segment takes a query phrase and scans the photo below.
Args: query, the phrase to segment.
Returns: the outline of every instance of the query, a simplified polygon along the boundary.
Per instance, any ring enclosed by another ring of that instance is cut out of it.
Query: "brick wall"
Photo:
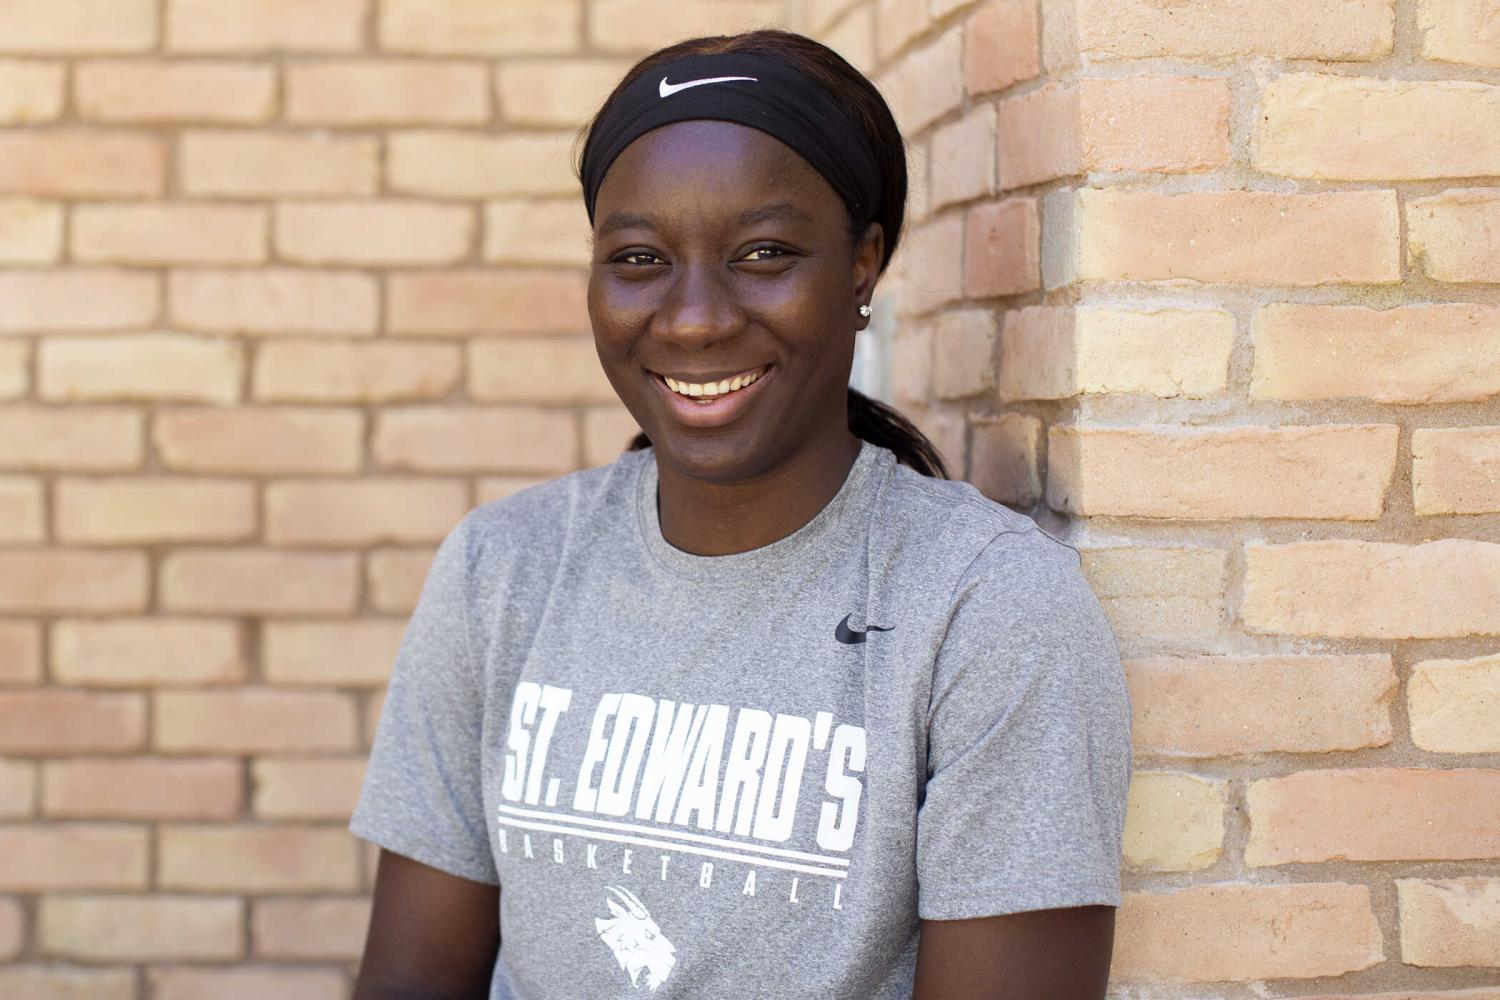
[[[1077,544],[1122,644],[1132,696],[1137,760],[1126,840],[1125,904],[1118,917],[1112,995],[1125,998],[1333,997],[1500,1000],[1500,302],[1500,10],[1490,0],[806,0],[795,23],[838,47],[883,86],[910,141],[915,190],[908,242],[875,305],[896,314],[894,395],[971,481]]]

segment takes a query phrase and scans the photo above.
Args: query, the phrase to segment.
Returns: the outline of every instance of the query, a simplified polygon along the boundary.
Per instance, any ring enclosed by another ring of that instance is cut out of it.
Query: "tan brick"
[[[1124,862],[1131,867],[1161,871],[1189,871],[1211,867],[1222,855],[1226,828],[1225,817],[1227,782],[1180,772],[1136,770],[1130,783],[1123,843]]]
[[[160,139],[145,135],[77,129],[21,130],[0,132],[0,193],[65,198],[160,196],[165,187],[166,149]]]
[[[1174,519],[1270,518],[1335,518],[1349,520],[1379,520],[1395,470],[1400,427],[1394,424],[1321,424],[1301,426],[1190,429],[1168,426],[1119,428],[1054,425],[1049,430],[1048,504],[1055,510],[1082,516],[1125,516]]]
[[[1110,978],[1207,982],[1335,976],[1371,967],[1385,959],[1381,930],[1372,908],[1369,886],[1336,882],[1249,884],[1220,882],[1164,892],[1127,892],[1117,918],[1118,929]]]
[[[1494,591],[1473,585],[1500,572],[1500,545],[1455,537],[1411,545],[1347,540],[1333,540],[1246,546],[1245,598],[1241,613],[1246,629],[1256,632],[1341,637],[1402,638],[1440,638],[1500,632],[1500,611]]]
[[[147,562],[143,552],[50,549],[0,550],[0,610],[22,613],[85,612],[136,612],[144,609],[147,597]]]
[[[359,480],[289,481],[268,483],[265,493],[266,538],[272,545],[361,546],[384,543],[440,542],[469,508],[467,484],[460,480],[409,479],[386,477],[365,477]]]
[[[1389,654],[1337,655],[1307,655],[1147,657],[1128,660],[1125,665],[1132,705],[1132,740],[1138,752],[1173,756],[1210,757],[1278,752],[1306,753],[1364,749],[1389,745],[1392,737],[1391,706],[1399,685]]]
[[[259,1000],[274,996],[279,1000],[341,1000],[346,994],[347,987],[343,973],[334,970],[257,968],[253,967],[218,969],[183,966],[179,967],[154,967],[147,970],[147,979],[153,1000],[200,1000],[211,997],[215,1000]]]
[[[1408,234],[1408,264],[1436,281],[1500,283],[1500,245],[1490,235],[1500,229],[1500,188],[1453,188],[1429,198],[1410,198],[1406,200],[1406,218]]]
[[[178,168],[183,194],[195,196],[241,196],[274,197],[372,195],[378,190],[379,148],[377,139],[353,136],[336,136],[320,132],[294,133],[215,131],[185,133],[180,140]]]
[[[877,53],[883,61],[899,52],[926,29],[930,22],[928,15],[927,4],[903,2],[903,0],[876,0],[874,5],[876,14]]]
[[[931,144],[931,201],[934,208],[993,194],[996,189],[995,169],[996,135],[995,109],[989,105],[979,105],[958,121],[934,129]]]
[[[820,36],[820,40],[867,76],[873,76],[877,63],[875,44],[876,31],[875,6],[865,4],[855,9]]]
[[[937,317],[933,331],[932,383],[934,394],[941,399],[957,399],[982,393],[994,388],[995,370],[993,353],[997,322],[992,310],[980,308],[945,312]]]
[[[1468,81],[1415,81],[1290,72],[1264,87],[1252,145],[1252,162],[1257,170],[1289,176],[1324,179],[1364,179],[1466,177],[1500,173],[1500,87]],[[1441,135],[1441,142],[1411,142],[1412,134]]]
[[[168,283],[169,314],[173,324],[195,330],[228,334],[374,334],[378,320],[376,279],[369,275],[344,271],[314,271],[284,268],[258,270],[224,270],[196,269],[171,272]]]
[[[360,470],[364,417],[354,410],[319,407],[244,407],[240,408],[180,408],[157,411],[151,439],[164,465],[175,470],[203,473],[287,474],[292,473],[351,473]]]
[[[13,899],[0,898],[0,960],[11,961],[19,955],[24,945],[26,929],[26,918],[19,902]]]
[[[1257,310],[1252,323],[1254,358],[1249,389],[1251,398],[1289,400],[1360,397],[1386,403],[1417,404],[1481,401],[1500,393],[1500,368],[1492,362],[1500,348],[1500,307],[1473,303],[1440,303],[1373,309],[1360,306],[1327,306],[1304,304],[1276,304]]]
[[[371,607],[383,612],[398,612],[408,614],[414,609],[434,554],[435,547],[418,548],[391,548],[374,550],[368,556],[365,575]]]
[[[46,264],[56,262],[61,256],[63,232],[62,208],[59,204],[24,198],[0,198],[0,264]]]
[[[1500,967],[1500,878],[1470,876],[1446,879],[1395,878],[1399,910],[1401,961],[1407,965],[1434,967],[1478,966]]]
[[[995,418],[970,419],[971,454],[968,478],[984,495],[998,502],[1021,509],[1030,509],[1041,499],[1042,489],[1039,468],[1040,445],[1043,425],[1038,418],[1018,413],[1004,413]]]
[[[31,125],[55,120],[61,116],[66,75],[63,63],[40,60],[0,59],[0,124]]]
[[[1121,78],[1086,78],[1079,81],[1079,155],[1084,171],[1137,171],[1163,173],[1202,171],[1226,165],[1230,158],[1229,135],[1230,84],[1227,77],[1171,76],[1144,75]]]
[[[350,51],[359,49],[368,0],[167,0],[166,33],[168,49],[176,52],[329,51]]]
[[[965,214],[964,237],[963,289],[966,295],[977,297],[1011,295],[1039,288],[1041,283],[1040,262],[1040,224],[1036,199],[1012,198],[996,203],[978,205]]]
[[[1414,663],[1406,690],[1408,715],[1413,743],[1424,750],[1447,753],[1500,753],[1500,728],[1495,725],[1496,712],[1500,710],[1500,654],[1467,659],[1430,659]]]
[[[362,266],[442,264],[455,262],[466,255],[475,232],[475,213],[470,206],[388,201],[375,202],[287,203],[275,207],[275,247],[281,260],[310,264],[342,264]]]
[[[29,343],[24,341],[0,340],[0,400],[20,399],[28,391],[31,349]]]
[[[11,1000],[136,1000],[135,973],[132,969],[90,969],[48,964],[35,966],[12,965],[0,968],[0,994]]]
[[[474,269],[393,274],[388,283],[387,321],[390,332],[411,334],[534,333],[586,333],[591,329],[586,311],[587,279],[584,273],[568,270],[484,270]]]
[[[468,386],[470,398],[479,401],[555,403],[613,403],[619,399],[603,370],[592,338],[541,338],[489,338],[470,341],[468,345]]]
[[[1457,990],[1417,991],[1403,990],[1392,992],[1348,994],[1323,994],[1301,998],[1299,1000],[1500,1000],[1500,990],[1479,988],[1481,989]]]
[[[1457,513],[1478,514],[1500,512],[1500,426],[1455,428],[1419,428],[1412,432],[1412,481],[1415,512],[1420,515]]]
[[[190,204],[116,204],[75,206],[71,215],[70,250],[76,261],[155,265],[186,263],[256,263],[267,259],[268,228],[265,210],[255,206]]]
[[[30,684],[38,682],[42,675],[41,657],[42,643],[41,629],[39,623],[23,621],[7,621],[0,618],[0,685]]]
[[[476,506],[510,496],[532,486],[546,482],[551,477],[521,476],[484,476],[476,482]],[[622,431],[597,430],[594,439],[585,438],[585,466],[606,464],[619,456],[625,449],[625,445],[634,434]],[[623,425],[625,418],[610,411],[602,411],[610,413],[610,422]],[[591,408],[586,415],[586,419],[595,415],[597,409]],[[605,422],[604,418],[596,418],[595,423],[601,426]]]
[[[388,679],[407,626],[405,618],[300,622],[268,622],[263,626],[262,653],[264,675],[269,682],[285,685],[368,686],[384,684]]]
[[[1400,281],[1398,208],[1394,191],[1346,191],[1303,194],[1256,191],[1212,191],[1171,194],[1137,190],[1084,189],[1076,191],[1077,278],[1085,281],[1160,280],[1182,279],[1194,282],[1234,282],[1258,285],[1379,284]]]
[[[139,686],[216,684],[244,680],[245,670],[237,623],[190,618],[174,619],[156,616],[136,619],[63,619],[51,625],[51,676],[64,683],[97,686]]]
[[[1334,860],[1434,860],[1490,858],[1500,851],[1500,829],[1492,820],[1500,809],[1500,770],[1403,767],[1368,767],[1302,771],[1285,776],[1251,781],[1246,792],[1251,832],[1244,852],[1247,867]]]
[[[1154,649],[1163,643],[1202,645],[1218,641],[1225,604],[1227,554],[1221,549],[1194,547],[1173,548],[1139,545],[1083,549],[1083,570],[1110,620],[1123,649],[1135,642],[1150,641]]]
[[[1420,0],[1417,10],[1417,21],[1422,40],[1422,56],[1427,59],[1495,68],[1500,68],[1500,21],[1496,20],[1494,8],[1485,0]]]
[[[499,4],[483,0],[383,0],[379,6],[378,35],[381,48],[389,51],[440,54],[504,55],[573,52],[579,44],[582,20],[581,0],[524,0]]]
[[[86,692],[49,688],[0,691],[0,751],[15,754],[41,754],[95,751],[117,751],[134,749],[143,746],[146,724],[144,699],[139,694]]]
[[[964,95],[961,28],[953,27],[934,41],[909,53],[876,80],[904,136],[914,136],[961,105]]]
[[[891,374],[893,398],[897,403],[921,403],[927,401],[931,395],[932,342],[932,323],[924,322],[907,324],[893,332],[891,351]]]
[[[37,364],[38,395],[43,399],[63,402],[168,400],[225,404],[237,401],[245,364],[245,348],[237,342],[164,332],[133,335],[51,338],[40,341]]]
[[[32,816],[35,811],[36,791],[38,784],[37,764],[29,761],[0,758],[0,818],[20,819]],[[0,944],[0,956],[6,950]],[[0,932],[0,942],[5,936]]]
[[[37,934],[41,954],[90,961],[146,961],[160,959],[233,959],[243,955],[244,902],[237,898],[210,898],[183,896],[66,896],[41,898],[38,905]]]
[[[0,476],[0,543],[42,542],[46,535],[45,511],[46,507],[42,481],[36,477]]]
[[[912,407],[906,415],[930,441],[945,464],[950,475],[962,476],[965,453],[964,440],[966,423],[962,414],[952,409],[946,409],[939,406]]]
[[[169,552],[162,560],[158,596],[163,609],[177,611],[305,615],[349,613],[356,604],[358,561],[353,554],[274,551],[250,549],[208,549]]]
[[[332,750],[353,749],[357,736],[353,703],[347,695],[330,691],[289,691],[263,687],[243,687],[230,690],[208,691],[154,691],[154,744],[165,751],[248,753],[301,750]]]
[[[1281,59],[1370,60],[1392,52],[1395,0],[1262,0],[1249,4],[1236,0],[1200,0],[1188,6],[1162,4],[1153,0],[1078,0],[1075,17],[1079,49],[1093,60],[1164,57],[1211,58],[1258,56]]]
[[[155,0],[8,0],[0,9],[0,51],[43,52],[127,52],[147,50],[157,42]]]
[[[73,83],[75,104],[80,118],[108,122],[175,123],[185,122],[244,123],[270,119],[276,104],[276,77],[274,67],[246,62],[187,62],[160,60],[117,60],[88,60],[75,65]]]
[[[837,20],[847,13],[853,7],[860,5],[864,0],[810,0],[802,4],[799,19],[794,26],[797,30],[821,36]]]
[[[366,757],[360,756],[343,758],[258,758],[252,762],[253,805],[255,816],[268,819],[329,819],[347,823],[358,801],[366,768]]]
[[[588,43],[606,51],[643,52],[657,49],[668,43],[695,36],[729,34],[760,27],[776,26],[783,21],[783,5],[775,0],[592,0],[588,25]]]
[[[99,471],[129,469],[139,464],[143,456],[142,415],[137,411],[121,407],[72,407],[68,409],[17,404],[0,408],[0,467],[31,469],[74,469]]]
[[[969,94],[978,95],[1006,88],[1016,83],[1036,77],[1040,71],[1040,30],[1037,0],[988,0],[964,26],[963,68],[965,87]]]
[[[144,824],[49,823],[0,825],[0,890],[32,892],[71,889],[142,889],[146,887],[150,832]]]
[[[204,891],[276,892],[281,891],[352,890],[358,886],[356,839],[341,827],[310,825],[182,825],[165,825],[160,829],[158,883],[165,888]],[[287,994],[272,992],[258,996]]]
[[[383,687],[371,692],[366,702],[363,737],[363,746],[367,751],[372,746],[374,736],[378,727],[378,722],[383,711],[387,688]],[[375,867],[367,862],[366,872],[373,873]]]
[[[501,117],[509,124],[527,126],[576,127],[583,124],[603,102],[630,66],[630,60],[576,59],[501,61],[496,69],[495,86]],[[491,11],[508,9],[487,7]]]
[[[435,407],[393,407],[377,414],[371,453],[381,468],[444,472],[472,472],[565,473],[577,467],[575,421],[571,412],[522,406],[496,406],[480,408]]]
[[[280,340],[266,343],[257,350],[254,374],[254,397],[263,401],[379,403],[440,398],[457,386],[462,372],[462,350],[458,345],[399,342],[348,343]]]
[[[63,478],[54,486],[55,530],[60,541],[82,545],[127,544],[205,540],[243,540],[254,536],[257,524],[254,484],[232,479],[216,481],[185,477],[145,476],[141,477]]]
[[[484,208],[484,230],[483,259],[489,262],[588,266],[591,255],[591,232],[585,210],[578,199],[558,200],[507,199],[489,202]]]
[[[468,199],[522,195],[578,195],[578,182],[572,171],[570,155],[575,135],[571,132],[494,135],[472,132],[416,130],[391,132],[387,140],[386,176],[391,191],[402,194]]]
[[[473,62],[364,59],[289,64],[285,74],[287,120],[297,124],[354,125],[436,124],[481,124],[490,118],[491,77],[484,63]]]
[[[258,957],[285,959],[357,959],[361,957],[370,920],[371,905],[368,899],[335,897],[311,898],[259,898],[251,903],[251,952]]]
[[[962,278],[963,273],[962,258],[965,242],[963,213],[947,213],[923,224],[912,227],[903,237],[892,264],[904,278],[900,290],[902,311],[914,314],[928,312],[942,305],[963,297]]]
[[[72,331],[107,329],[147,325],[158,317],[160,306],[160,284],[155,276],[118,268],[80,268],[49,270],[24,270],[0,271],[0,332],[29,332],[43,330]]]
[[[588,467],[606,464],[613,461],[624,451],[640,429],[635,419],[622,405],[588,407],[584,412],[583,426],[584,444],[583,466]],[[477,486],[482,502],[518,491],[543,480],[532,477],[493,477],[482,480]]]

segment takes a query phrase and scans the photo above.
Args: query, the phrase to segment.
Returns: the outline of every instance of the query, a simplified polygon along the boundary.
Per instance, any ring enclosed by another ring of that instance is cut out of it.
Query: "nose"
[[[681,260],[674,266],[669,285],[653,318],[652,332],[661,339],[671,341],[688,350],[700,349],[731,337],[743,327],[744,315],[730,286],[730,277],[721,265],[712,260]]]

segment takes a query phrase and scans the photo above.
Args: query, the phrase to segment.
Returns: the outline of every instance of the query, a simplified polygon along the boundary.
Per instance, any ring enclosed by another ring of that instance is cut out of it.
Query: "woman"
[[[848,388],[854,341],[901,230],[906,187],[903,143],[883,99],[865,78],[824,46],[794,34],[764,31],[681,43],[646,58],[629,72],[591,123],[579,168],[594,236],[588,307],[603,370],[644,433],[614,463],[565,476],[471,511],[440,546],[398,656],[352,831],[382,847],[358,997],[588,998],[644,993],[674,997],[1102,998],[1111,952],[1130,761],[1129,707],[1116,641],[1070,547],[965,483],[948,480],[933,447],[896,412]]]

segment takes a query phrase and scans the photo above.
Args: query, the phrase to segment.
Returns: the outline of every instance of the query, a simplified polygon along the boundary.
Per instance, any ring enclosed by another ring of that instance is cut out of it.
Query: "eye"
[[[739,260],[751,262],[774,260],[787,255],[787,251],[779,247],[767,245],[753,248]]]
[[[625,251],[610,258],[610,263],[622,263],[634,266],[648,266],[665,263],[660,257],[647,251],[637,249]]]

